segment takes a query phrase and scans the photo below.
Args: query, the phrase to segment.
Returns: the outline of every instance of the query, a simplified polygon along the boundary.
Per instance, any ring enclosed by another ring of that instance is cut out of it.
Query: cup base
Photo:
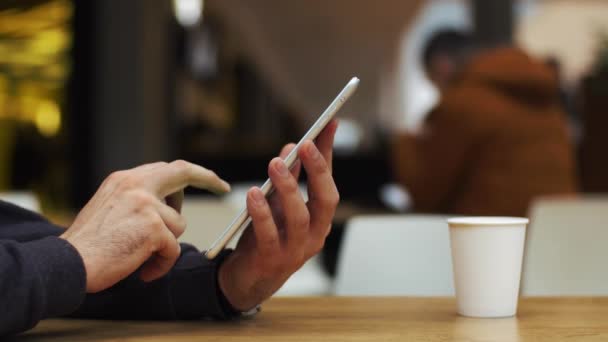
[[[510,314],[465,314],[467,313],[458,312],[458,315],[463,316],[461,317],[474,318],[492,319],[511,318],[516,317],[516,313]]]

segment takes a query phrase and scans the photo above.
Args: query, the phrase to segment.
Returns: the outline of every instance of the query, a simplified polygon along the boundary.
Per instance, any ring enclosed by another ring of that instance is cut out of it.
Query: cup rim
[[[493,216],[474,216],[468,217],[462,216],[464,217],[456,217],[450,218],[446,221],[450,227],[467,227],[500,226],[508,226],[525,225],[529,224],[529,219],[521,217]]]

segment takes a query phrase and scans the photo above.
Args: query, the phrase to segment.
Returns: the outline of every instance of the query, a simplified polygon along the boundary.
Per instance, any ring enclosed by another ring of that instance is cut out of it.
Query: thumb
[[[139,277],[143,282],[150,282],[158,279],[167,274],[172,268],[179,257],[181,252],[181,248],[176,238],[171,234],[169,230],[165,230],[164,239],[162,243],[162,248],[160,249],[148,259],[141,269]]]

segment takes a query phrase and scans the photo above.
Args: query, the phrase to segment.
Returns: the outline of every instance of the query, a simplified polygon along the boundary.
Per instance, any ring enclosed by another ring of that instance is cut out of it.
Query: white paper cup
[[[521,274],[526,228],[529,220],[525,218],[505,217],[462,217],[449,219],[450,235],[453,267],[458,313],[464,316],[475,317],[509,317],[516,315]]]

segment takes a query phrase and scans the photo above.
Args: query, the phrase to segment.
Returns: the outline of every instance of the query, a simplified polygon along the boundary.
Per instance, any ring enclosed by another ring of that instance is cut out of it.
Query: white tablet
[[[314,140],[342,107],[344,103],[348,100],[358,87],[359,79],[354,76],[328,107],[321,115],[284,160],[287,167],[291,169],[298,159],[297,152],[305,140]],[[246,227],[251,223],[251,219],[245,207],[206,252],[205,255],[208,259],[213,259],[221,252],[240,229]],[[268,178],[261,188],[262,193],[267,196],[273,192],[273,184]]]

